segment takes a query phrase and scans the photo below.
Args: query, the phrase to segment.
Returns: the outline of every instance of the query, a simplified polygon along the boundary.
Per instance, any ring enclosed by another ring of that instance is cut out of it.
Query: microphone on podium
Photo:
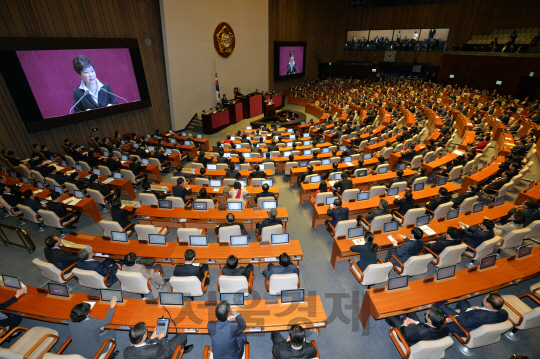
[[[89,93],[88,90],[85,90],[84,94],[81,97],[74,105],[70,110],[69,112],[71,115],[71,112],[82,99]]]
[[[119,97],[128,103],[129,101],[124,98],[109,91],[108,91],[103,87],[101,87],[100,90],[102,90],[114,96]]]

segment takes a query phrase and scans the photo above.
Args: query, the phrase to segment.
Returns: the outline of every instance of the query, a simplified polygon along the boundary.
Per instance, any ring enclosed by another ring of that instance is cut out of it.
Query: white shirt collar
[[[97,105],[98,101],[99,91],[100,91],[102,87],[104,87],[103,83],[101,83],[96,77],[96,81],[98,86],[98,92],[97,90],[95,97],[94,95],[87,87],[84,81],[84,80],[81,79],[81,83],[79,87],[79,89],[80,89],[86,92],[87,90],[88,92],[95,102]]]

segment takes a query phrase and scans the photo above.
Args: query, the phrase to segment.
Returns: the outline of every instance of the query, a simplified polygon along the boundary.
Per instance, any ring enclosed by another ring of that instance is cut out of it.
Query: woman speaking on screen
[[[77,55],[73,61],[73,67],[81,79],[80,86],[73,90],[74,105],[73,109],[77,112],[81,112],[117,104],[116,98],[108,84],[100,82],[97,78],[92,62],[85,55]]]

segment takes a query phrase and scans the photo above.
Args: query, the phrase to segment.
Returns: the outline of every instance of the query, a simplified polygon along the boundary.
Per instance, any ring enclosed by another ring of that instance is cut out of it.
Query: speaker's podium
[[[227,107],[229,114],[230,124],[233,124],[242,120],[243,118],[243,104],[241,100],[234,100],[228,102]]]
[[[212,134],[221,130],[226,127],[230,124],[229,113],[229,109],[219,110],[215,112],[207,113],[203,113],[202,116],[203,132],[206,134]]]
[[[243,108],[243,115],[244,119],[251,118],[263,114],[263,101],[261,92],[255,94],[251,94],[242,98]]]

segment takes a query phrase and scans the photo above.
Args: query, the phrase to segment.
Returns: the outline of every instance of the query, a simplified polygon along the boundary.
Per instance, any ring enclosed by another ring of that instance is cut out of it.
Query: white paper
[[[353,166],[355,165],[351,162],[346,162],[345,164],[348,166]]]
[[[46,200],[51,201],[52,201],[52,200],[51,196],[50,196],[46,198]]]
[[[398,195],[397,195],[393,198],[397,199],[401,199],[402,198]]]
[[[388,235],[387,238],[391,241],[394,246],[396,246],[398,242],[397,241],[392,235]]]
[[[458,150],[454,150],[453,153],[457,155],[461,156],[465,154],[466,153]]]
[[[362,239],[358,238],[354,239],[353,238],[353,243],[356,245],[364,245],[365,243],[366,242]]]
[[[180,223],[186,222],[186,218],[181,218],[180,221]]]
[[[62,203],[66,204],[70,203],[73,199],[75,199],[74,197],[70,197],[62,201]]]
[[[44,191],[40,189],[35,191],[32,193],[37,194],[42,192]]]
[[[99,253],[97,252],[96,251],[95,256],[102,257],[109,257],[109,255],[103,253]]]
[[[74,198],[70,203],[70,205],[73,205],[71,206],[75,205],[81,201],[81,199]]]
[[[199,267],[200,265],[200,263],[192,263],[193,266],[195,266]]]
[[[426,235],[431,236],[436,234],[436,232],[429,227],[430,226],[424,225],[419,227],[419,228],[423,230]]]
[[[213,192],[219,192],[220,190],[220,188],[215,188],[214,187]]]
[[[97,303],[95,302],[83,301],[83,303],[86,303],[90,305],[92,310],[93,306]]]
[[[274,257],[267,257],[266,259],[265,257],[265,262],[279,261],[278,260],[278,258]]]
[[[336,182],[337,181],[329,181],[330,186],[333,187]]]

